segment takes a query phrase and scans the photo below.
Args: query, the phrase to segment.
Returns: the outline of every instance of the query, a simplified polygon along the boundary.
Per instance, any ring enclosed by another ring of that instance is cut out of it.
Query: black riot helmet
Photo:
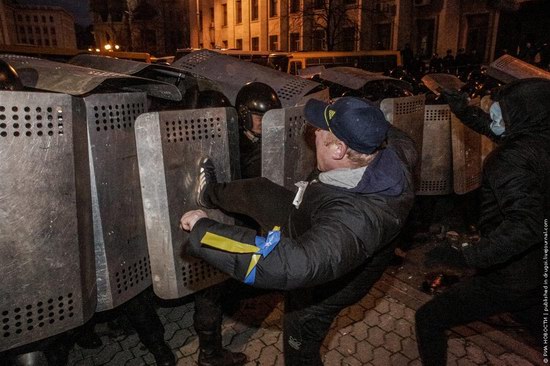
[[[227,107],[231,107],[231,104],[229,100],[222,92],[215,90],[204,90],[199,92],[196,108],[212,108]]]
[[[240,125],[245,129],[249,131],[252,127],[252,114],[257,114],[262,115],[272,109],[282,108],[282,105],[276,93],[269,85],[259,82],[251,82],[242,87],[237,95],[235,105],[238,112]]]
[[[24,88],[18,74],[13,67],[3,60],[0,59],[0,90],[8,90],[12,91],[23,90]]]

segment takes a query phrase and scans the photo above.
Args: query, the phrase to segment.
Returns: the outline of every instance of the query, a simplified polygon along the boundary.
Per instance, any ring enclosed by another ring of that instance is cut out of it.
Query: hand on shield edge
[[[467,107],[469,102],[467,93],[462,92],[458,90],[448,89],[442,89],[441,93],[449,105],[451,109],[454,114],[460,113],[462,111]]]
[[[183,230],[187,231],[191,231],[198,220],[202,218],[208,218],[208,216],[206,212],[202,210],[198,209],[196,210],[192,210],[187,212],[181,217],[180,222],[180,228]]]

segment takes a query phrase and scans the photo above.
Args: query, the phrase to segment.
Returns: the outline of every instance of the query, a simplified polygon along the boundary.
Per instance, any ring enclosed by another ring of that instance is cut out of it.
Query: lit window
[[[251,20],[258,20],[259,15],[259,11],[258,0],[251,0]]]
[[[270,14],[270,17],[276,17],[278,14],[278,1],[276,0],[270,0],[269,4],[270,6],[269,10]]]
[[[254,51],[258,51],[259,49],[259,37],[252,37],[251,40],[251,49]]]

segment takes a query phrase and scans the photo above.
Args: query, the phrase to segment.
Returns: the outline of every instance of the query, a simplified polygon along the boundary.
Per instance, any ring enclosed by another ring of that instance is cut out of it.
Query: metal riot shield
[[[481,156],[482,154],[481,135],[467,127],[451,112],[452,157],[453,161],[452,165],[453,173],[453,184],[454,192],[458,194],[464,194],[479,188],[481,184],[481,173],[482,163]],[[470,104],[479,106],[480,100],[477,98],[470,102]]]
[[[96,306],[96,291],[89,173],[88,164],[88,141],[86,131],[84,106],[81,100],[66,95],[49,93],[0,91],[0,266],[3,278],[0,288],[0,317],[1,321],[0,352],[52,336],[84,324],[93,314]]]
[[[237,95],[242,86],[254,81],[265,83],[273,88],[280,100],[283,107],[290,107],[295,105],[308,93],[319,86],[321,84],[250,62],[240,60],[234,57],[207,50],[201,50],[190,53],[174,62],[171,66],[201,76],[218,84],[218,89],[226,95],[234,106]]]
[[[134,130],[137,117],[146,111],[146,95],[142,93],[109,93],[91,95],[85,98],[90,149],[89,147],[93,212],[97,285],[98,293],[97,311],[112,309],[125,302],[141,292],[151,284],[149,258],[147,248]]]
[[[450,194],[453,188],[452,183],[452,166],[451,133],[450,121],[451,115],[450,109],[448,105],[426,105],[425,108],[423,140],[420,170],[420,184],[417,188],[417,195],[441,195]]]
[[[413,139],[419,157],[422,156],[422,150],[424,127],[424,123],[425,95],[418,95],[416,96],[397,98],[391,98],[382,100],[380,104],[380,108],[383,112],[386,118],[391,124],[405,132]],[[418,162],[415,169],[415,186],[420,187],[420,164]]]
[[[89,68],[24,56],[2,54],[0,57],[14,67],[18,73],[24,86],[29,88],[64,93],[76,96],[87,94],[101,86],[130,91],[144,91],[152,96],[177,101],[181,100],[181,94],[176,86],[158,81]]]
[[[314,136],[310,141],[305,134],[307,124],[304,117],[303,106],[297,107],[270,110],[263,116],[262,123],[262,176],[290,190],[296,190],[295,183],[306,179],[315,167]]]
[[[499,58],[490,64],[487,70],[488,75],[502,82],[507,83],[520,79],[536,77],[550,79],[550,72],[544,70],[538,67],[521,60],[510,55],[504,55]]]
[[[142,114],[136,121],[136,141],[144,211],[154,290],[157,295],[164,299],[175,299],[198,291],[226,279],[226,275],[201,260],[189,257],[182,258],[182,248],[188,235],[179,228],[179,220],[184,212],[198,208],[196,204],[198,164],[202,157],[209,156],[216,164],[218,181],[230,181],[235,174],[230,169],[238,169],[238,127],[236,111],[232,108],[213,108],[211,109],[168,111]],[[219,221],[229,223],[230,219],[217,210],[209,210],[209,216]]]

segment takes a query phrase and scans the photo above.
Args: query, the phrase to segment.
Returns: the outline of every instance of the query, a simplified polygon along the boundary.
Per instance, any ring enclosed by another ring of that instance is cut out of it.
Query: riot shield
[[[413,139],[419,157],[422,156],[422,151],[424,127],[424,115],[425,95],[418,95],[416,96],[385,99],[381,101],[380,108],[383,112],[386,118],[391,124],[405,132]],[[414,174],[416,187],[420,187],[420,163],[417,163]]]
[[[238,127],[236,111],[232,108],[214,108],[210,109],[169,111],[142,114],[136,121],[136,141],[148,245],[151,263],[154,291],[162,299],[175,299],[195,292],[224,280],[226,276],[203,261],[189,257],[182,258],[182,247],[189,236],[179,228],[179,220],[184,212],[198,207],[196,203],[198,164],[202,157],[208,156],[213,160],[217,170],[218,181],[229,181],[237,174],[231,169],[238,169]],[[230,219],[217,210],[209,210],[209,216],[219,221],[229,223]]]
[[[96,290],[89,171],[88,166],[88,141],[86,131],[84,106],[81,100],[66,95],[49,93],[0,91],[0,266],[3,278],[0,288],[0,315],[1,322],[0,352],[52,336],[84,324],[93,315],[96,305]]]
[[[130,91],[144,91],[152,96],[177,101],[181,100],[181,94],[176,86],[163,82],[94,69],[30,57],[4,54],[0,57],[14,67],[18,73],[24,86],[29,88],[64,93],[76,96],[81,96],[89,93],[101,86]]]
[[[449,74],[441,73],[437,73],[433,74],[428,74],[423,76],[421,80],[426,87],[435,94],[439,96],[443,89],[456,90],[460,90],[465,84],[457,76]]]
[[[256,81],[264,83],[272,87],[275,91],[280,100],[283,107],[290,107],[295,105],[308,93],[321,85],[315,82],[281,72],[268,67],[245,61],[240,60],[234,57],[207,50],[201,50],[190,53],[176,61],[170,66],[178,68],[203,77],[217,83],[219,90],[225,94],[234,106],[236,97],[241,87],[250,82]]]
[[[550,79],[550,72],[544,70],[538,67],[521,60],[510,55],[504,55],[499,58],[490,64],[487,70],[488,75],[502,82],[507,83],[520,79],[536,77]]]
[[[90,95],[84,99],[86,106],[88,130],[90,143],[89,147],[95,247],[98,297],[97,311],[101,311],[115,308],[138,294],[151,284],[149,259],[148,255],[137,159],[134,126],[137,117],[146,111],[146,95],[142,93],[108,93]]]
[[[297,107],[269,110],[263,117],[262,122],[262,176],[267,178],[274,182],[291,190],[296,190],[295,182],[305,180],[315,167],[315,153],[311,145],[307,140],[305,134],[307,124],[304,117],[303,106]]]
[[[482,144],[481,135],[467,127],[451,112],[452,157],[453,161],[452,165],[453,173],[453,184],[454,192],[458,194],[464,194],[474,190],[480,187],[481,183],[482,155]],[[480,102],[480,98],[474,98],[469,104],[479,106]]]
[[[420,166],[420,184],[417,188],[417,195],[441,195],[450,194],[453,188],[452,173],[451,127],[450,125],[451,113],[448,105],[426,105],[424,115],[424,126],[422,152]]]

